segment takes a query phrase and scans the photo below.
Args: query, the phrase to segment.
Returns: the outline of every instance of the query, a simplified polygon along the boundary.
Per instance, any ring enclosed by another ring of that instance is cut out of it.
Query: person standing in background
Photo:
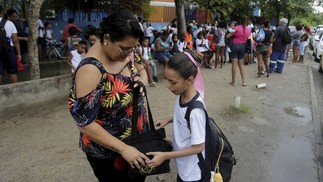
[[[17,59],[21,59],[21,56],[19,43],[17,34],[17,30],[14,24],[10,21],[4,18],[4,10],[2,6],[0,4],[0,22],[5,26],[3,26],[6,32],[8,50],[5,52],[1,52],[0,55],[0,85],[1,83],[2,75],[5,70],[6,70],[9,75],[11,83],[15,83],[18,82],[18,78],[17,74],[18,72]]]
[[[6,15],[8,20],[12,21],[14,24],[17,30],[17,36],[19,43],[21,56],[21,60],[23,64],[26,64],[27,62],[27,50],[28,44],[27,46],[28,36],[28,32],[25,32],[25,30],[28,26],[27,22],[24,20],[18,18],[18,14],[16,10],[12,9],[8,9]]]
[[[68,23],[64,28],[61,40],[63,42],[65,42],[67,38],[68,38],[72,35],[69,34],[69,30],[71,27],[75,27],[78,32],[82,33],[84,31],[78,27],[75,23],[75,20],[73,18],[69,18],[71,19],[68,19]]]

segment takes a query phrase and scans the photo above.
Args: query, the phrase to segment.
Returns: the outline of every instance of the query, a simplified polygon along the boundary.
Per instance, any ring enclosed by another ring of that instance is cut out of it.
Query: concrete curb
[[[0,114],[5,114],[11,111],[17,111],[17,108],[22,109],[22,107],[30,107],[30,104],[39,104],[48,102],[53,100],[58,99],[65,97],[67,98],[69,89],[71,88],[71,81],[72,77],[71,74],[64,75],[47,78],[16,83],[4,85],[0,85]]]
[[[315,135],[315,144],[317,159],[318,176],[319,180],[323,179],[323,155],[322,157],[323,151],[323,145],[322,147],[323,141],[322,128],[321,123],[318,105],[317,101],[315,88],[313,76],[312,71],[312,69],[309,65],[310,88],[311,92],[311,100],[312,110],[313,124]]]

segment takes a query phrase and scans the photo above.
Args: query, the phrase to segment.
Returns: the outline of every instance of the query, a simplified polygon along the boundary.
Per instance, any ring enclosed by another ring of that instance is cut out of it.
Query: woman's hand
[[[142,96],[145,96],[144,89],[143,87],[146,87],[148,85],[147,80],[146,82],[143,78],[142,80],[141,77],[137,76],[134,77],[135,85],[134,83],[134,88],[139,87],[140,87],[140,94],[141,92]]]
[[[131,168],[137,167],[136,168],[140,169],[140,166],[144,166],[148,165],[146,164],[149,160],[149,158],[144,154],[137,150],[136,148],[129,145],[125,145],[127,146],[121,150],[120,153],[125,160],[130,164]]]

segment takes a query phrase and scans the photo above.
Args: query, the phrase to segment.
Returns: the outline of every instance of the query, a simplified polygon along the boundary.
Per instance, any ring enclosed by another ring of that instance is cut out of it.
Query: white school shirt
[[[149,60],[149,56],[148,52],[150,48],[148,47],[140,47],[140,48],[142,52],[141,52],[143,59],[148,60]]]
[[[14,24],[9,20],[7,20],[4,26],[4,28],[6,32],[6,37],[10,39],[10,45],[13,46],[14,46],[11,38],[13,33],[17,34],[17,30]],[[2,21],[2,17],[0,17],[0,21]]]
[[[192,110],[190,116],[190,125],[191,131],[188,129],[187,122],[185,118],[185,114],[187,109],[187,104],[180,104],[180,95],[176,100],[174,105],[173,128],[173,146],[175,151],[190,147],[190,146],[200,144],[205,142],[205,126],[206,122],[205,118],[205,114],[203,110],[198,108]],[[175,159],[176,164],[177,172],[181,179],[185,181],[196,181],[201,179],[201,173],[200,169],[198,165],[199,160],[196,153],[192,155],[178,158]],[[203,100],[200,94],[196,94],[192,100],[196,100],[200,101],[204,104]],[[202,153],[204,155],[204,149]]]
[[[184,52],[184,50],[186,47],[187,43],[185,41],[181,42],[179,39],[177,42],[177,45],[179,52]]]
[[[203,39],[196,39],[196,50],[199,52],[204,52],[209,50],[205,47],[208,47],[208,39],[201,38]],[[204,46],[202,47],[198,45],[202,44],[202,41]]]
[[[70,52],[72,55],[72,57],[71,62],[74,67],[77,68],[79,64],[83,58],[83,54],[80,54],[76,51],[78,50],[73,50]],[[75,70],[71,69],[72,73],[74,73],[74,71]]]

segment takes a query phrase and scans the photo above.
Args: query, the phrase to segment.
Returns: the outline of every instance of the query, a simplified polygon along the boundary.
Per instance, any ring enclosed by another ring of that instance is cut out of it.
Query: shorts
[[[244,58],[246,51],[246,43],[241,43],[243,44],[237,43],[233,43],[232,47],[231,48],[231,58],[234,59],[244,59]]]
[[[171,55],[167,50],[166,52],[158,53],[154,53],[154,58],[161,62],[163,62],[167,60],[172,57],[172,53]]]
[[[286,58],[286,56],[285,51],[272,51],[272,53],[270,59],[270,60],[274,61],[281,60],[285,60]]]
[[[0,75],[2,75],[5,70],[6,70],[8,74],[17,74],[18,72],[17,62],[17,58],[15,54],[14,48],[12,47],[10,47],[9,52],[6,54],[1,54],[0,57]]]
[[[300,48],[300,40],[294,40],[293,43],[293,48]]]
[[[44,38],[42,37],[38,37],[37,42],[38,45],[40,45],[44,46],[45,44]]]

